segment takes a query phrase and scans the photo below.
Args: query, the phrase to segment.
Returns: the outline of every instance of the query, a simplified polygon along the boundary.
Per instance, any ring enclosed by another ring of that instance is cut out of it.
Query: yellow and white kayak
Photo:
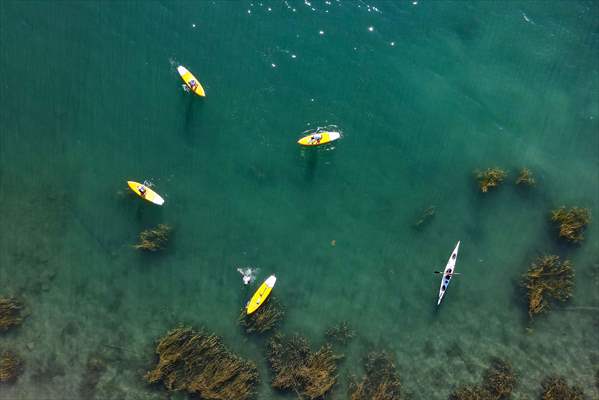
[[[159,205],[163,205],[165,201],[161,196],[151,189],[144,184],[133,181],[127,181],[129,187],[138,195],[144,199],[155,204]],[[141,193],[140,188],[145,188],[145,193],[143,194]]]
[[[276,278],[275,275],[270,275],[266,280],[257,290],[252,297],[246,306],[246,310],[248,315],[254,313],[265,301],[270,294],[276,282]]]
[[[197,78],[189,71],[183,66],[177,66],[177,70],[183,80],[190,90],[202,97],[205,97],[205,93],[204,89]]]
[[[319,132],[308,135],[299,139],[297,143],[304,146],[316,146],[326,144],[334,141],[340,138],[341,136],[339,132],[332,131],[330,132]]]

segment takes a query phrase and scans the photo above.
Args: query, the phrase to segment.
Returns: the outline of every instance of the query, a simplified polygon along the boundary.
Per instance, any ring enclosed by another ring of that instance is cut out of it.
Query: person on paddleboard
[[[147,191],[144,185],[142,185],[138,187],[139,192],[142,197],[144,197]]]
[[[189,85],[190,88],[193,92],[197,88],[198,84],[194,79],[190,80]]]
[[[316,133],[311,137],[310,142],[313,143],[319,143],[321,141],[322,137],[323,136],[319,133]]]

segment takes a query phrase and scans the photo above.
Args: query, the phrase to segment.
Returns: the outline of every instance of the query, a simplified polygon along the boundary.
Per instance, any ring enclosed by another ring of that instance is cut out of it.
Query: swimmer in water
[[[255,280],[255,274],[256,274],[258,270],[257,269],[247,268],[237,268],[237,271],[242,275],[242,279],[245,286],[249,284]]]

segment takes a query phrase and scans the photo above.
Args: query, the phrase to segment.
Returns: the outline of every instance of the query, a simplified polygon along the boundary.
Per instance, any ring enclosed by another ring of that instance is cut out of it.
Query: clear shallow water
[[[599,305],[592,267],[599,262],[598,224],[591,224],[582,247],[568,247],[557,242],[546,218],[550,209],[563,204],[586,206],[599,216],[599,59],[599,7],[587,2],[526,3],[359,3],[229,2],[176,3],[6,2],[0,3],[0,199],[1,206],[0,267],[2,293],[22,296],[31,314],[22,327],[0,337],[2,347],[17,348],[26,360],[26,369],[16,385],[0,388],[1,399],[81,398],[82,371],[89,357],[101,357],[109,364],[96,389],[96,398],[163,398],[165,394],[145,385],[141,377],[151,364],[154,340],[179,322],[216,331],[231,349],[258,362],[262,372],[261,399],[284,398],[270,391],[262,341],[243,336],[235,321],[248,294],[235,268],[244,264],[261,268],[261,280],[273,271],[279,278],[275,292],[288,310],[282,330],[306,335],[319,344],[331,323],[347,319],[359,335],[346,350],[339,381],[360,370],[360,357],[373,348],[395,351],[406,394],[415,399],[444,399],[458,384],[478,382],[491,355],[510,359],[522,380],[515,399],[535,394],[545,373],[563,373],[591,396],[599,355],[595,313],[557,310],[528,327],[516,282],[539,252],[553,252],[574,260],[578,283],[571,307]],[[171,248],[162,255],[141,255],[131,248],[139,231],[164,221],[176,229]],[[329,151],[301,151],[294,142],[302,131],[323,124],[339,124],[345,138]],[[430,271],[442,267],[458,239],[463,241],[457,267],[465,274],[453,282],[439,313],[435,307],[439,281]],[[497,165],[511,170],[510,183],[484,197],[477,192],[471,171]],[[151,178],[168,201],[163,208],[151,207],[126,193],[125,180]],[[185,95],[176,71],[178,62],[190,68],[204,84],[208,97],[204,100]],[[533,169],[540,183],[532,191],[520,190],[511,183],[521,165]],[[428,205],[436,205],[436,217],[420,232],[411,227]],[[343,385],[331,397],[345,398]]]

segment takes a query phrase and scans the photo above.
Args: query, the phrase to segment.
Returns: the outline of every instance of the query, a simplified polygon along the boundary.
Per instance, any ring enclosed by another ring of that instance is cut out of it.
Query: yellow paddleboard
[[[320,132],[316,133],[313,133],[302,138],[298,140],[298,144],[305,146],[316,146],[326,144],[334,141],[340,138],[341,136],[339,132]]]
[[[270,294],[276,282],[276,276],[272,275],[266,279],[266,280],[258,289],[254,294],[246,306],[246,310],[248,315],[256,311],[265,301]]]
[[[190,90],[202,97],[205,97],[205,92],[202,86],[199,81],[192,73],[182,66],[177,66],[177,70],[183,80]]]
[[[128,181],[128,186],[138,195],[144,199],[158,205],[164,205],[164,199],[150,188],[140,183],[133,181]],[[143,195],[140,191],[141,187],[145,188],[145,192]]]

